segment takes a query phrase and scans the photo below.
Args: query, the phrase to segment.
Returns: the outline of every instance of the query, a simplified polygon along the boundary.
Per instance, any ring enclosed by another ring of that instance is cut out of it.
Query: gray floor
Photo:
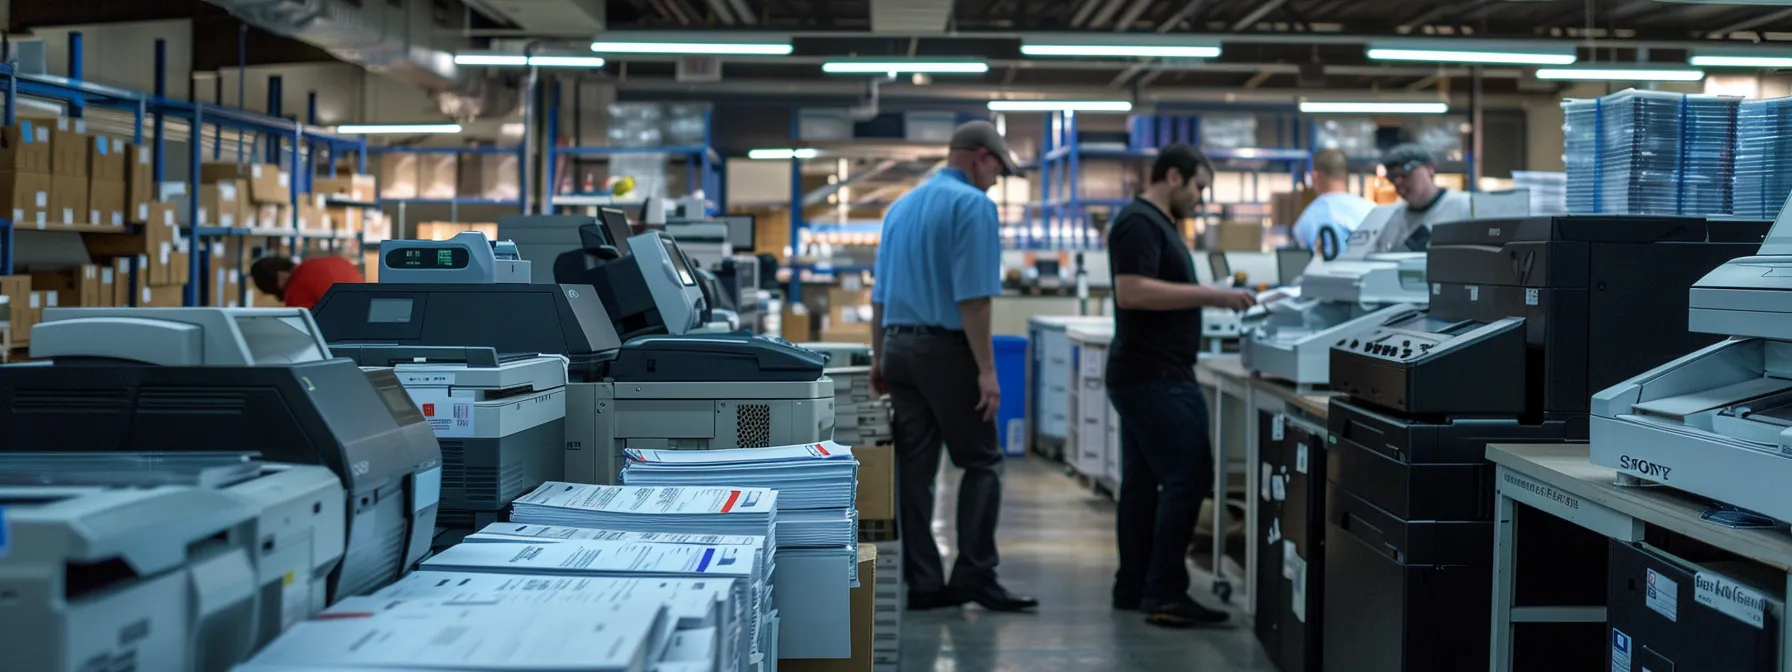
[[[975,607],[904,614],[900,668],[905,672],[933,670],[944,672],[1054,672],[1059,670],[1133,672],[1173,670],[1243,672],[1274,671],[1244,621],[1224,630],[1169,631],[1144,624],[1137,613],[1112,611],[1108,603],[1115,558],[1113,501],[1094,495],[1043,459],[1010,459],[999,536],[1002,582],[1015,592],[1038,597],[1043,604],[1036,614],[997,614]],[[940,484],[934,531],[943,551],[954,546],[952,469]],[[1199,595],[1204,604],[1217,605],[1209,596]]]

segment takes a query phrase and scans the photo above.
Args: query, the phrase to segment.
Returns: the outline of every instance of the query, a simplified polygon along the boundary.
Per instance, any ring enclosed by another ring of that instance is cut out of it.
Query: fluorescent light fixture
[[[525,66],[548,67],[598,68],[605,66],[605,58],[595,56],[543,55],[526,56],[519,54],[482,52],[480,53],[458,53],[454,55],[454,63],[458,65],[504,67],[520,67]]]
[[[748,151],[748,158],[755,160],[777,160],[810,159],[816,158],[819,154],[818,150],[811,148],[792,149],[783,148],[779,149],[753,149]]]
[[[1480,42],[1470,39],[1453,40],[1387,40],[1370,42],[1367,57],[1374,60],[1414,61],[1430,62],[1525,65],[1567,65],[1577,62],[1575,47],[1571,45],[1512,42]]]
[[[1582,67],[1541,68],[1536,71],[1537,78],[1541,80],[1620,81],[1667,81],[1690,82],[1703,80],[1705,74],[1702,70],[1686,68],[1654,68],[1607,66],[1586,66]]]
[[[1785,68],[1792,68],[1792,54],[1785,51],[1776,51],[1762,52],[1768,50],[1750,50],[1754,52],[1713,52],[1697,53],[1689,59],[1689,64],[1696,67],[1764,68],[1768,69]]]
[[[1133,106],[1130,101],[1118,100],[999,100],[988,102],[987,109],[992,111],[1015,112],[1038,111],[1106,112],[1130,112]]]
[[[884,60],[850,60],[830,61],[823,63],[823,72],[835,74],[887,74],[910,73],[959,74],[978,74],[987,72],[989,68],[986,62],[973,60],[882,59]]]
[[[1174,35],[1119,35],[1098,37],[1088,34],[1065,33],[1060,34],[1023,35],[1020,50],[1023,55],[1039,57],[1109,57],[1132,58],[1211,58],[1219,56],[1222,50],[1219,39]]]
[[[591,43],[591,51],[603,53],[696,55],[746,55],[779,56],[791,54],[794,49],[788,36],[746,33],[738,34],[716,33],[640,33],[616,32],[606,34]]]
[[[1441,114],[1448,111],[1448,104],[1441,102],[1360,102],[1338,101],[1302,101],[1299,106],[1301,112],[1309,114]]]
[[[459,133],[463,130],[460,124],[377,124],[343,125],[335,126],[335,132],[342,134],[448,134]]]

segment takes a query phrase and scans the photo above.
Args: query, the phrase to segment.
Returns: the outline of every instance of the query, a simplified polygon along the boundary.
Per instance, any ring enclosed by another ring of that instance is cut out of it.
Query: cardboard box
[[[1261,252],[1263,247],[1264,229],[1261,223],[1256,221],[1240,222],[1219,222],[1215,226],[1213,251],[1226,251]]]
[[[113,275],[112,294],[112,305],[119,307],[130,307],[132,303],[130,274],[134,257],[121,257],[113,260],[111,270]]]
[[[791,342],[798,343],[814,341],[815,330],[811,313],[801,304],[794,304],[786,303],[783,308],[780,323],[780,337]]]
[[[121,281],[113,265],[100,265],[98,269],[100,276],[99,300],[101,306],[114,307],[119,307],[127,304],[120,303],[119,294],[121,286],[128,284],[128,276]]]
[[[22,119],[13,125],[0,128],[0,171],[31,173],[48,175],[52,171],[50,141],[52,126],[39,121]],[[21,300],[13,305],[24,305]]]
[[[117,180],[101,180],[96,178],[89,181],[89,216],[88,223],[101,226],[123,227],[127,220],[127,187],[125,182]]]
[[[47,223],[47,214],[51,199],[52,180],[47,174],[39,174],[5,171],[0,173],[0,212],[11,218],[15,225],[20,227],[39,226]]]
[[[378,198],[374,176],[363,174],[351,174],[334,177],[317,176],[312,183],[312,193],[328,196],[337,196],[350,200],[365,203],[375,202]]]
[[[232,228],[245,226],[242,181],[235,179],[199,185],[199,225]],[[184,226],[188,224],[186,220],[187,212],[176,212],[177,221]]]
[[[35,271],[31,273],[31,285],[33,289],[44,291],[56,291],[61,307],[94,307],[103,306],[110,298],[110,286],[104,287],[105,293],[102,293],[102,279],[101,268],[96,265],[89,264],[58,271]]]
[[[883,520],[892,521],[896,519],[895,482],[895,458],[893,446],[853,446],[852,453],[859,462],[858,483],[856,505],[859,520]]]
[[[291,201],[290,178],[288,174],[273,164],[261,164],[209,163],[201,167],[201,181],[209,183],[237,179],[247,180],[248,186],[248,200],[258,203],[283,203]]]
[[[146,274],[140,270],[139,277],[142,281],[147,275],[146,285],[153,286],[186,285],[191,278],[190,254],[184,241],[163,241],[148,253],[146,263],[148,270]]]
[[[125,181],[127,186],[127,216],[133,224],[147,221],[149,204],[157,200],[157,186],[153,180],[153,150],[143,145],[127,145],[126,149],[127,173]]]
[[[184,286],[163,286],[159,287],[143,286],[139,288],[137,299],[139,307],[179,307],[183,305],[184,299]]]
[[[127,168],[126,143],[120,139],[94,135],[88,137],[89,148],[87,162],[89,179],[96,181],[102,180],[121,182],[127,180]]]
[[[52,228],[57,224],[69,225],[74,224],[92,224],[88,220],[91,214],[89,207],[89,185],[86,176],[69,176],[57,174],[52,176],[52,185],[48,215]]]
[[[63,177],[88,177],[90,148],[84,120],[77,119],[59,118],[50,133],[51,175]]]
[[[29,330],[29,297],[31,290],[31,277],[27,275],[12,275],[10,276],[0,276],[0,294],[8,298],[8,317],[11,327],[12,340],[16,343],[26,343]]]
[[[851,657],[844,659],[779,659],[778,668],[785,672],[870,672],[873,668],[873,649],[874,635],[876,568],[876,547],[867,543],[859,543],[858,568],[859,586],[849,591],[849,604]]]

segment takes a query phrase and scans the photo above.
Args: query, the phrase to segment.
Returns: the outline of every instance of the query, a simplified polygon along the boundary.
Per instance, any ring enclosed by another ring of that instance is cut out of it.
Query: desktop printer
[[[1765,234],[1766,223],[1693,218],[1598,215],[1475,220],[1435,226],[1429,248],[1429,310],[1401,317],[1332,343],[1331,385],[1346,395],[1329,402],[1323,632],[1326,670],[1408,670],[1463,669],[1487,665],[1493,526],[1493,467],[1484,461],[1485,444],[1504,441],[1561,442],[1588,437],[1588,393],[1715,338],[1688,331],[1678,318],[1687,295],[1678,288],[1748,250]],[[1525,669],[1581,669],[1600,660],[1600,650],[1565,630],[1519,639],[1514,655],[1524,661],[1548,648],[1554,662]],[[1566,535],[1548,562],[1602,561],[1603,541],[1588,549]],[[1583,595],[1589,587],[1545,581],[1528,589],[1563,596]]]
[[[1792,468],[1792,309],[1792,205],[1789,201],[1757,253],[1727,262],[1693,283],[1685,308],[1686,324],[1706,341],[1728,337],[1604,389],[1592,397],[1591,462],[1617,470],[1620,476],[1654,482],[1784,521],[1792,520],[1792,502],[1785,490]],[[1665,314],[1678,306],[1655,304],[1649,309]]]
[[[390,370],[364,371],[347,359],[331,358],[308,311],[291,309],[146,308],[50,308],[33,332],[32,357],[43,361],[0,367],[0,445],[10,452],[218,452],[252,447],[270,461],[327,466],[343,484],[348,542],[342,561],[328,577],[329,598],[363,594],[389,583],[421,559],[433,535],[441,480],[441,454],[427,424]]]
[[[1247,369],[1303,386],[1328,384],[1330,348],[1336,342],[1369,329],[1396,316],[1412,313],[1426,302],[1426,260],[1423,252],[1375,252],[1370,243],[1388,223],[1395,209],[1393,205],[1375,208],[1352,234],[1350,247],[1339,258],[1329,261],[1315,259],[1300,275],[1292,296],[1265,304],[1246,315],[1241,347],[1242,363]]]
[[[236,499],[212,489],[167,485],[141,488],[110,488],[83,486],[0,486],[0,503],[4,503],[4,536],[0,538],[0,613],[0,646],[7,669],[40,672],[86,672],[96,670],[159,670],[201,672],[227,669],[253,655],[257,591],[250,557],[257,542],[252,532],[254,514]]]
[[[256,607],[253,611],[252,645],[258,649],[294,623],[312,617],[328,606],[326,588],[328,577],[342,559],[346,540],[343,491],[339,478],[323,466],[261,463],[253,453],[0,453],[0,492],[16,487],[153,488],[161,486],[189,486],[212,489],[236,501],[250,515],[245,548],[255,572]]]

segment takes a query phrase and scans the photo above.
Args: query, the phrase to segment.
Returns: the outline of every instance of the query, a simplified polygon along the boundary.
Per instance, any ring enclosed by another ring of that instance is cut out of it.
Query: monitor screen
[[[733,214],[714,218],[728,226],[728,237],[733,253],[738,254],[751,253],[755,251],[756,220],[754,215],[745,215]]]
[[[682,253],[676,246],[675,242],[670,237],[662,236],[660,238],[665,250],[680,278],[681,283],[686,286],[692,286],[697,283]]]
[[[1057,276],[1060,272],[1060,265],[1058,259],[1047,259],[1041,258],[1035,260],[1034,267],[1040,277],[1049,276]]]
[[[626,256],[631,251],[628,239],[632,235],[626,215],[620,210],[609,208],[601,208],[599,212],[604,228],[613,244],[622,255]]]
[[[463,247],[437,247],[433,248],[401,247],[388,251],[385,258],[387,268],[413,270],[454,270],[467,268],[470,262],[469,251]]]
[[[372,323],[407,323],[411,321],[413,313],[413,299],[407,298],[374,298],[369,301],[368,317],[367,322]]]
[[[1278,271],[1278,284],[1282,286],[1293,285],[1302,273],[1310,261],[1313,255],[1312,251],[1300,249],[1280,249],[1275,252]]]
[[[1232,279],[1232,272],[1228,261],[1224,252],[1209,252],[1208,259],[1210,268],[1214,282],[1225,283],[1230,283]]]

